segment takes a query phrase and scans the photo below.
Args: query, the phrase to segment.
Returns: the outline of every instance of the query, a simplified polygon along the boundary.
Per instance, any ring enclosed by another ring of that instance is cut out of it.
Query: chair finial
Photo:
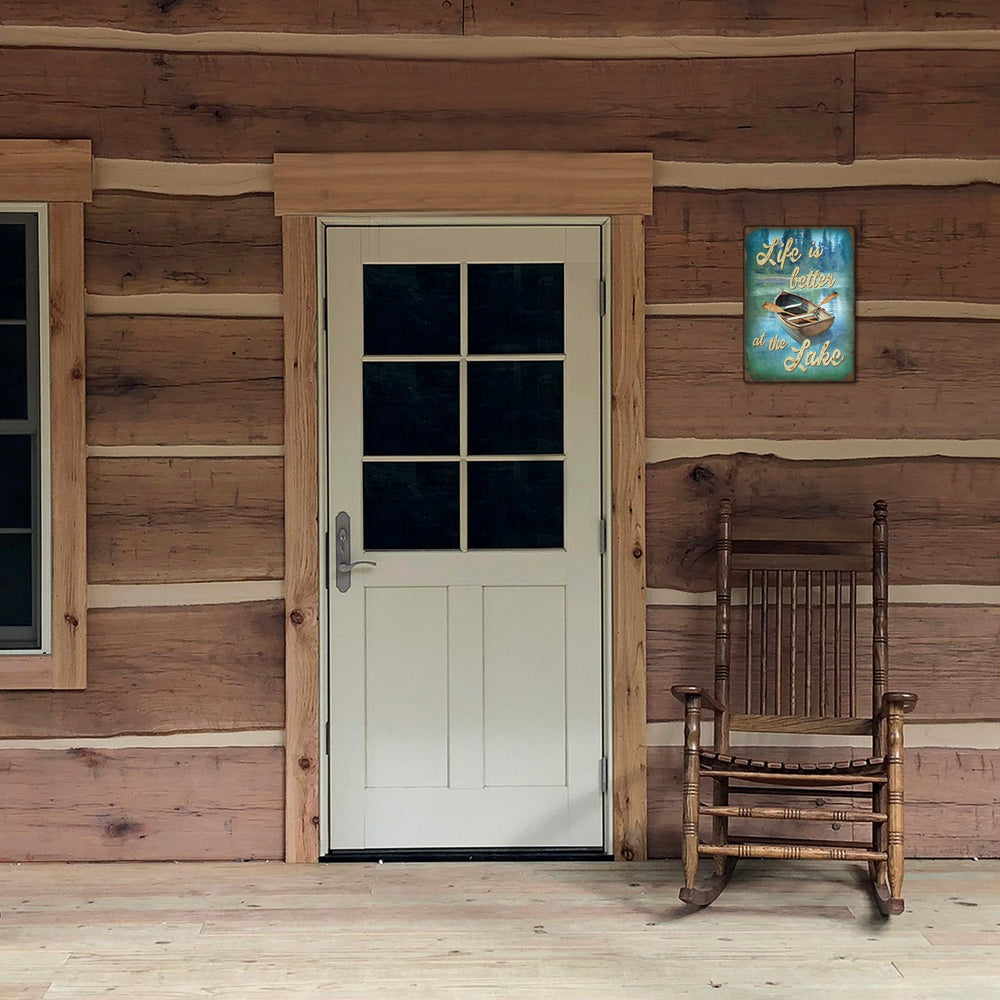
[[[883,499],[879,499],[874,502],[873,509],[874,517],[876,521],[885,521],[887,518],[888,503]]]

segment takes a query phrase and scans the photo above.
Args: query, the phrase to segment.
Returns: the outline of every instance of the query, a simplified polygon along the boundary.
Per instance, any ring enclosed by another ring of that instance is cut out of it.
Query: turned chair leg
[[[904,870],[904,826],[903,811],[904,793],[903,754],[903,707],[894,705],[888,713],[887,738],[887,755],[888,843],[887,878],[891,903],[891,912],[898,913],[903,911],[901,892]]]
[[[689,696],[685,705],[685,740],[682,815],[682,856],[684,876],[684,887],[689,890],[694,888],[699,860],[698,844],[700,776],[700,705],[697,699]]]
[[[886,782],[874,797],[880,811],[886,812],[887,820],[880,825],[876,843],[877,848],[887,854],[887,861],[871,865],[876,902],[881,913],[887,916],[904,912],[904,902],[901,894],[904,870],[904,826],[903,815],[904,793],[903,750],[903,705],[891,704],[887,713],[886,726]]]

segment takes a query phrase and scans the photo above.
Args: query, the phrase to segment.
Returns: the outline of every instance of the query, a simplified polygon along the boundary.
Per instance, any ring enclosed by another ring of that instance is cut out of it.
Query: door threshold
[[[332,850],[318,859],[322,863],[373,862],[383,863],[446,862],[523,862],[566,861],[612,861],[614,856],[605,852],[603,848],[448,848],[344,849]]]

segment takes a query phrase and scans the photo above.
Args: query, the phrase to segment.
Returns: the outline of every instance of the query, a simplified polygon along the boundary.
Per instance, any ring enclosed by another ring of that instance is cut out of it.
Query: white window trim
[[[4,215],[22,214],[35,214],[37,221],[37,267],[38,323],[37,327],[39,422],[38,428],[39,446],[39,519],[38,523],[40,574],[39,602],[37,610],[39,616],[39,646],[27,648],[10,647],[0,650],[0,656],[23,655],[50,655],[52,651],[52,564],[51,453],[50,372],[49,351],[50,337],[48,205],[44,203],[27,203],[3,202],[0,206],[0,220]]]

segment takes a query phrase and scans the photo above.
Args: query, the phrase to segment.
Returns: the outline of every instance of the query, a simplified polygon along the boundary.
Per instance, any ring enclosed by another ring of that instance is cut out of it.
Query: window
[[[0,140],[0,689],[82,688],[85,684],[86,634],[86,516],[84,406],[83,203],[91,198],[91,155],[88,141]]]
[[[4,484],[0,492],[0,648],[47,651],[51,648],[51,628],[44,611],[51,597],[50,575],[42,570],[50,564],[49,525],[47,517],[48,483],[41,478],[49,463],[48,428],[41,418],[46,409],[47,346],[41,332],[48,332],[47,315],[41,316],[40,304],[47,301],[47,286],[43,255],[47,224],[45,206],[5,206],[0,211],[0,483]]]

